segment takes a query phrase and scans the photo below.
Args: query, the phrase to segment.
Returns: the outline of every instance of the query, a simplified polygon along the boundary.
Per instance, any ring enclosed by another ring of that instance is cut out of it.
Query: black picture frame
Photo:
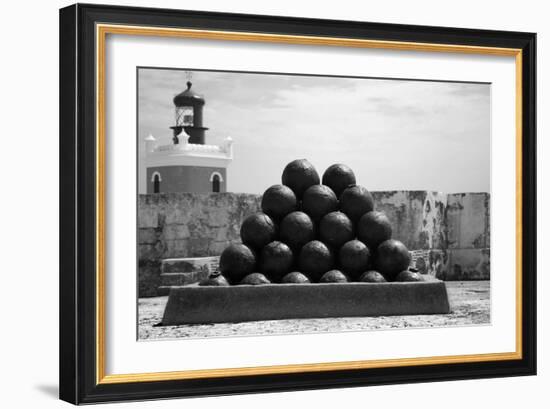
[[[76,4],[60,10],[60,311],[60,399],[76,404],[116,401],[299,390],[512,376],[536,375],[536,79],[536,34],[531,33],[388,24],[176,10]],[[507,48],[520,49],[522,54],[522,168],[522,284],[521,303],[522,319],[521,359],[312,372],[136,382],[104,383],[98,382],[97,332],[97,249],[96,128],[96,23],[244,32],[421,43]]]

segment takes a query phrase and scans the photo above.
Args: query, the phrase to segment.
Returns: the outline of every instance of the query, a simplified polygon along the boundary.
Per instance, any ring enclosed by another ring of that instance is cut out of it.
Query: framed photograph
[[[60,398],[75,404],[114,401],[344,387],[536,374],[536,260],[535,97],[536,35],[529,33],[109,6],[75,5],[60,10]]]

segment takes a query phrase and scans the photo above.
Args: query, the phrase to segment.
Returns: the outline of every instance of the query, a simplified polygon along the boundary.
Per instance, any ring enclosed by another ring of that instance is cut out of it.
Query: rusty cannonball
[[[362,186],[358,185],[353,185],[346,188],[342,193],[340,197],[340,210],[343,212],[355,223],[366,213],[372,211],[374,207],[374,201],[372,196],[368,190]]]
[[[391,238],[392,234],[392,229],[390,221],[383,212],[371,211],[364,214],[359,220],[357,224],[357,237],[371,249],[376,249],[380,243]]]
[[[199,282],[199,286],[228,286],[230,285],[226,278],[218,271],[214,272],[212,272],[206,279],[202,280]]]
[[[319,175],[313,165],[306,159],[298,159],[287,164],[283,171],[282,178],[282,184],[289,187],[294,193],[298,199],[301,199],[303,194],[309,187],[320,183]]]
[[[396,276],[395,281],[400,282],[419,282],[424,281],[424,277],[420,274],[418,272],[414,272],[409,270],[405,270],[401,272]]]
[[[327,272],[323,274],[319,281],[319,282],[324,283],[344,283],[349,281],[347,277],[342,271],[334,269]]]
[[[257,272],[246,275],[240,282],[241,285],[258,285],[269,284],[271,283],[269,279],[262,274]]]
[[[314,223],[306,213],[299,211],[295,211],[284,217],[281,222],[279,228],[279,240],[288,245],[293,251],[298,252],[303,245],[314,239],[315,233]]]
[[[340,265],[344,272],[354,277],[363,272],[368,268],[370,259],[370,252],[367,246],[362,242],[358,240],[350,240],[341,247],[339,251],[339,259]]]
[[[301,284],[310,283],[310,282],[309,278],[305,275],[299,272],[292,272],[287,274],[282,278],[281,282],[284,283],[290,283]]]
[[[401,272],[408,269],[411,259],[410,253],[407,248],[401,241],[390,239],[381,243],[376,250],[375,265],[377,270],[385,276],[388,281],[394,281],[397,275]]]
[[[313,281],[318,281],[324,273],[332,269],[334,264],[334,257],[332,251],[322,242],[317,240],[313,240],[304,245],[301,250],[299,256],[299,266],[301,271],[305,274]]]
[[[298,204],[295,194],[288,186],[280,185],[273,185],[265,191],[262,197],[261,205],[262,211],[275,220],[280,220],[285,216],[293,211],[297,210]]]
[[[220,257],[219,268],[222,274],[228,279],[230,283],[234,284],[239,282],[247,275],[255,271],[256,263],[256,256],[253,250],[245,244],[231,244],[225,248]]]
[[[276,236],[276,226],[272,219],[267,214],[260,212],[247,216],[243,222],[240,229],[240,234],[242,242],[252,248],[258,251],[262,249],[267,244],[274,240]]]
[[[348,186],[356,184],[356,179],[354,173],[351,168],[344,164],[333,164],[327,168],[323,175],[322,180],[322,184],[327,186],[331,188],[334,192],[338,198],[341,194]]]
[[[353,239],[354,237],[354,231],[353,224],[349,218],[343,213],[339,211],[335,211],[327,214],[321,220],[319,224],[319,236],[322,242],[323,242],[335,249],[339,249],[343,244]]]
[[[279,241],[274,241],[264,246],[261,252],[259,260],[259,271],[266,276],[273,282],[279,282],[282,278],[284,276],[291,271],[294,261],[293,251],[285,244]]]
[[[302,210],[310,216],[313,221],[318,221],[325,215],[338,209],[338,200],[336,195],[329,186],[322,185],[313,185],[304,192],[302,200]]]
[[[370,270],[365,272],[360,276],[358,281],[363,282],[380,283],[385,282],[387,281],[382,274],[377,271],[373,270]]]

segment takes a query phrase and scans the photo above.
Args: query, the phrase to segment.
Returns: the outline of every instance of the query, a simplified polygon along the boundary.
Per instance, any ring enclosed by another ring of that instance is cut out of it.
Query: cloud
[[[295,157],[307,157],[321,169],[336,161],[352,164],[357,174],[368,179],[368,187],[374,190],[391,189],[422,189],[450,191],[489,191],[490,103],[490,85],[397,80],[363,79],[195,71],[192,78],[193,88],[205,97],[204,124],[211,129],[207,132],[207,143],[219,143],[228,135],[233,137],[235,158],[229,169],[229,188],[234,191],[258,192],[279,181],[281,168]],[[138,138],[142,139],[150,133],[165,143],[170,143],[171,133],[169,128],[174,122],[173,96],[185,88],[186,71],[143,69],[139,73],[139,123]],[[250,168],[258,165],[258,173],[251,177]]]

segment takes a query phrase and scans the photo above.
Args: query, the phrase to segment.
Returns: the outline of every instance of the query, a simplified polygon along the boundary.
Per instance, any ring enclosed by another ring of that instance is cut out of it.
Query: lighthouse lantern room
[[[192,90],[192,83],[188,80],[186,89],[173,98],[175,109],[175,123],[172,127],[172,143],[168,145],[157,145],[156,138],[150,134],[144,141],[145,145],[146,193],[187,192],[201,193],[216,192],[225,192],[227,188],[227,169],[233,158],[233,140],[228,136],[222,145],[205,145],[205,135],[207,128],[203,126],[203,110],[205,103],[204,97]]]

